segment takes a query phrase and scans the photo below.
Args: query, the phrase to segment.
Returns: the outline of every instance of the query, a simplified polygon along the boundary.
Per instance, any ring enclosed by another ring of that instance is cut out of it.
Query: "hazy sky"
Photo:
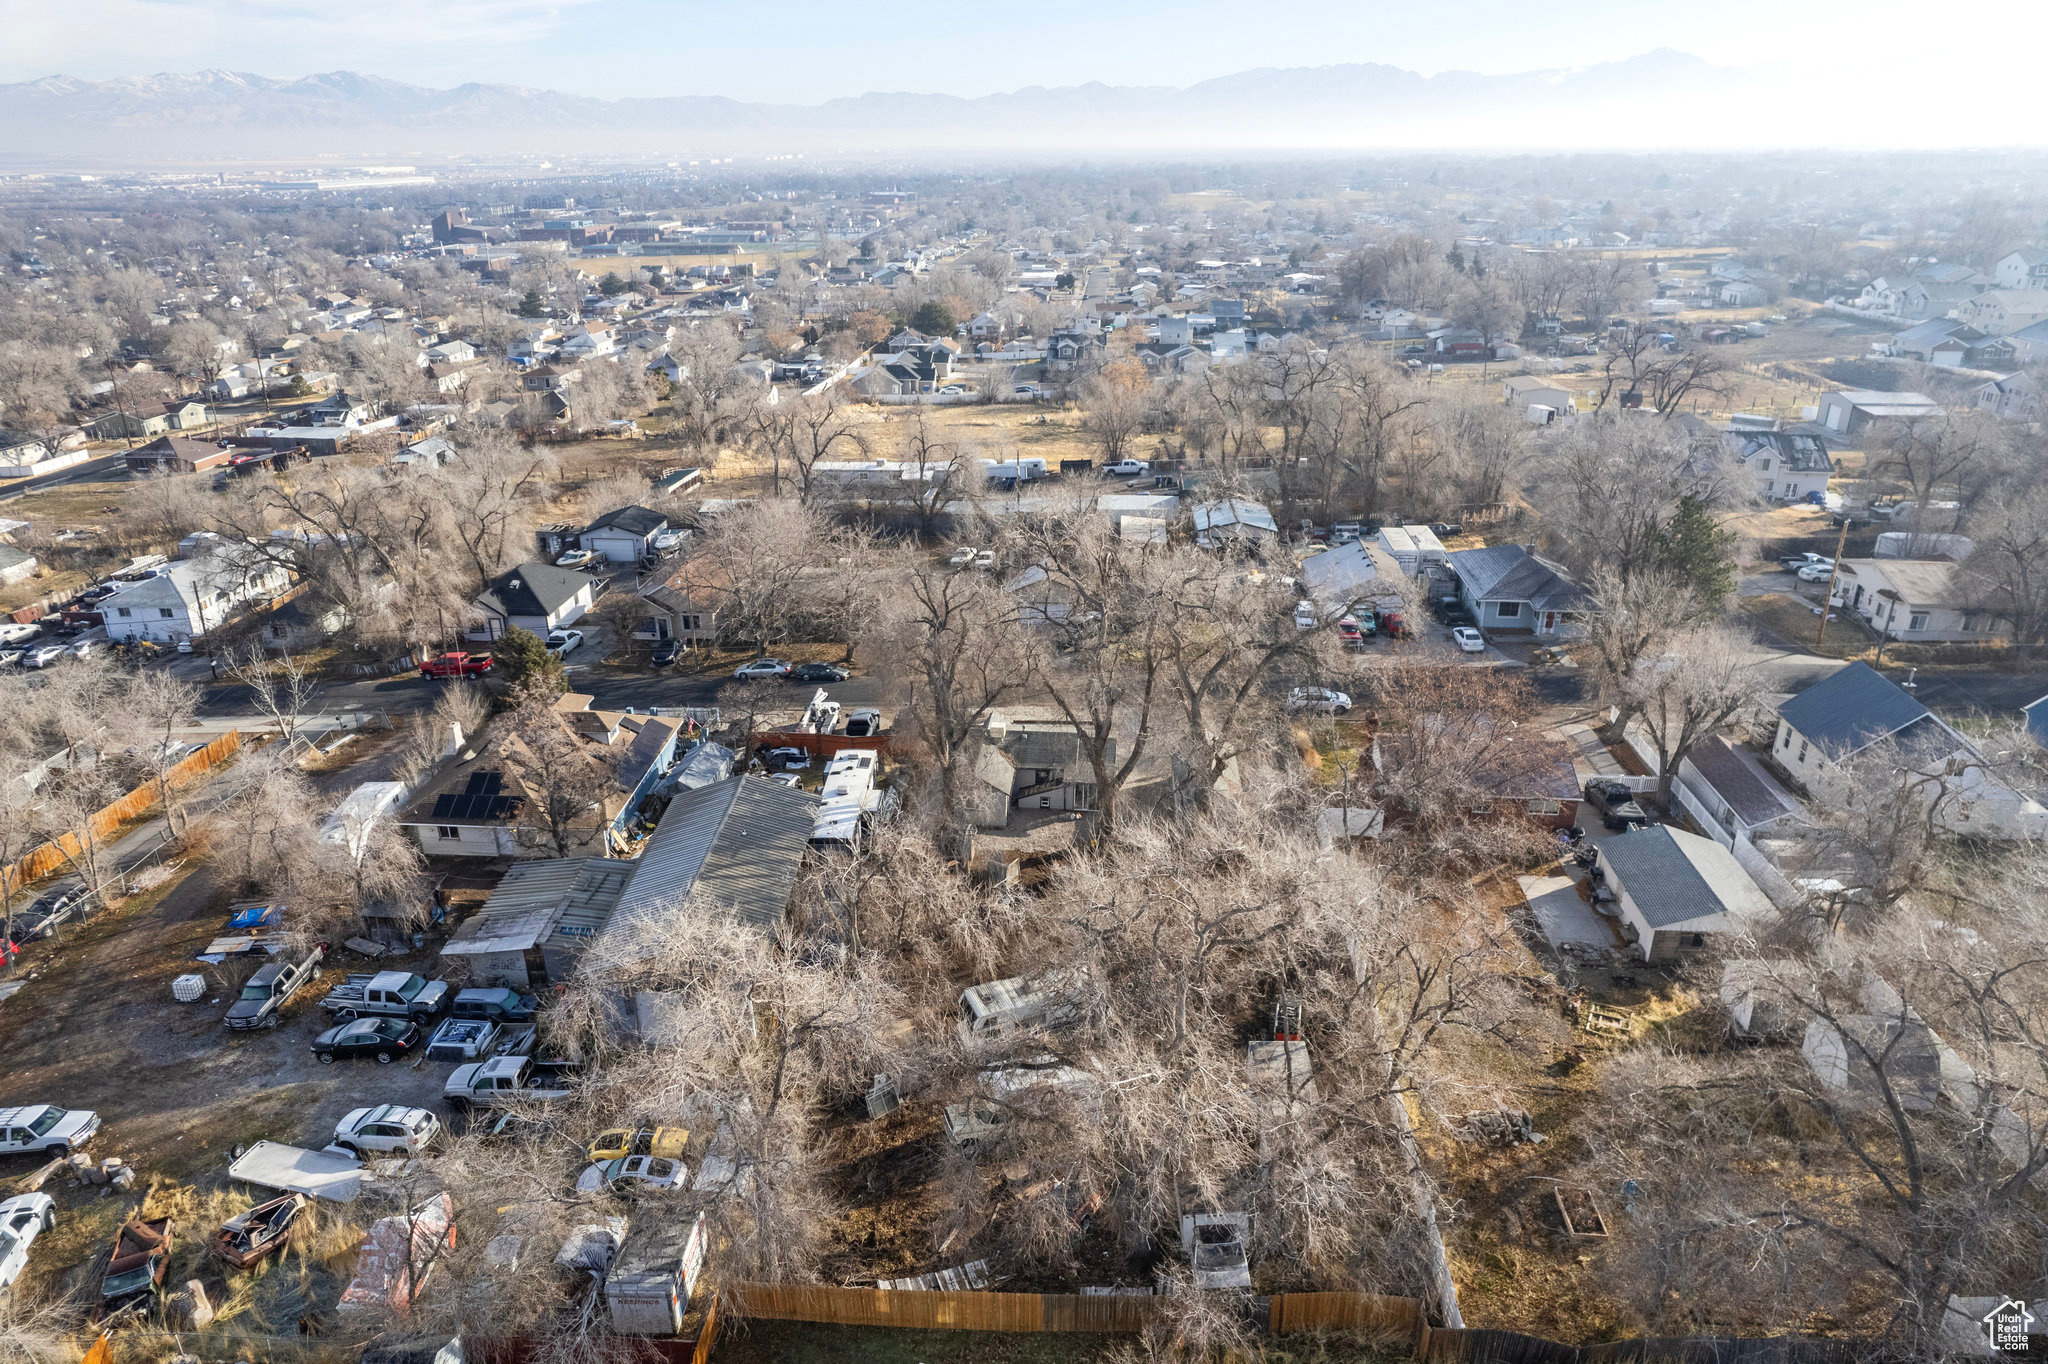
[[[62,74],[90,78],[221,68],[282,77],[343,68],[441,87],[475,80],[556,88],[584,94],[714,94],[800,104],[877,89],[979,95],[1031,85],[1109,84],[1180,85],[1249,68],[1375,61],[1427,72],[1459,68],[1491,73],[1586,65],[1669,46],[1723,65],[1786,69],[1813,64],[1953,91],[2030,78],[2048,41],[2048,5],[2038,0],[1995,0],[1944,13],[1907,0],[1584,0],[1549,8],[1521,1],[1170,0],[1037,0],[1031,5],[790,0],[208,0],[0,0],[0,81]]]

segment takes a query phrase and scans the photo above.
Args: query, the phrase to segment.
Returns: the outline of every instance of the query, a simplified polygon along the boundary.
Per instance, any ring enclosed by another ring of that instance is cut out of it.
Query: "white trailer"
[[[336,1203],[353,1202],[362,1192],[364,1170],[360,1162],[348,1156],[259,1140],[233,1161],[229,1168],[229,1179],[286,1192],[294,1192]]]

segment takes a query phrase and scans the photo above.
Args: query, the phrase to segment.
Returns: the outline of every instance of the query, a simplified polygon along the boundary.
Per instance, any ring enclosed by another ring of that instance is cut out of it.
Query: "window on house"
[[[1798,762],[1805,763],[1808,752],[1808,744],[1802,740],[1798,755]]]
[[[1475,815],[1486,815],[1492,813],[1492,804],[1488,801],[1477,801],[1468,807],[1471,813]]]
[[[1983,628],[1982,617],[1975,614],[1965,614],[1962,619],[1960,626],[1961,631],[1966,633],[1977,632]]]
[[[1793,739],[1793,733],[1788,726],[1784,732],[1782,747],[1789,749]]]
[[[1772,463],[1770,458],[1766,457],[1759,460],[1759,469],[1764,472],[1770,472],[1772,468]]]
[[[170,608],[159,608],[159,614],[160,618],[168,619],[174,617],[174,611]]]
[[[123,607],[117,609],[117,615],[122,618],[126,618],[130,617],[132,613],[130,608]]]
[[[1682,945],[1689,948],[1702,948],[1706,947],[1706,941],[1703,933],[1696,932],[1687,935]]]
[[[1560,800],[1545,798],[1538,798],[1529,800],[1528,805],[1529,812],[1533,815],[1542,816],[1555,816],[1561,812],[1562,806]]]
[[[438,826],[436,830],[437,838],[444,841],[459,841],[461,837],[461,831],[459,827],[453,826]]]
[[[1522,602],[1496,602],[1496,618],[1515,618],[1520,616],[1522,611]]]
[[[1913,631],[1923,631],[1928,627],[1929,615],[1925,612],[1911,612],[1909,616],[1908,630]]]

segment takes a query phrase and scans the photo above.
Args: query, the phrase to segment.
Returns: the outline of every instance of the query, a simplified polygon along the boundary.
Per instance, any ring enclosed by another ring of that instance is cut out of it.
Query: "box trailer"
[[[686,1229],[673,1225],[643,1229],[637,1226],[605,1282],[605,1293],[612,1329],[622,1335],[673,1336],[680,1333],[704,1258],[706,1233],[701,1212]]]

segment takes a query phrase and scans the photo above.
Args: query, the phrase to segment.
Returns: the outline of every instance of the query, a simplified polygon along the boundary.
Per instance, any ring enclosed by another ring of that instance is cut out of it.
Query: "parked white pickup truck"
[[[375,973],[356,973],[348,976],[321,1001],[321,1007],[345,1020],[368,1015],[411,1017],[430,1016],[439,1012],[448,999],[449,989],[445,981],[428,981],[419,975],[400,971],[387,971]]]

